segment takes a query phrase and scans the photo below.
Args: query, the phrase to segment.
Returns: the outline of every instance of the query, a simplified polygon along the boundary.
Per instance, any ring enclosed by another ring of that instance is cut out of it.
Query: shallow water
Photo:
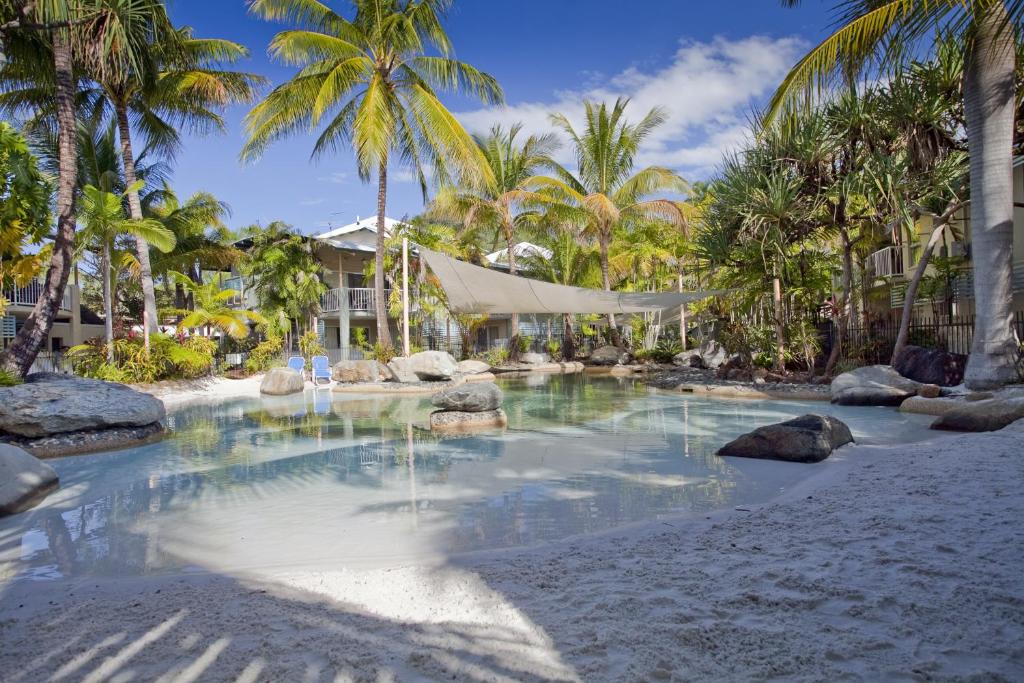
[[[804,465],[718,457],[713,454],[723,443],[755,427],[809,412],[827,412],[847,421],[859,442],[909,442],[927,438],[930,419],[883,408],[845,408],[817,402],[729,400],[654,392],[628,378],[535,375],[503,381],[510,424],[508,431],[440,438],[422,429],[431,410],[428,398],[364,397],[309,390],[304,396],[242,400],[181,408],[169,416],[170,438],[138,448],[52,460],[63,486],[37,509],[0,521],[0,578],[147,574],[185,570],[252,571],[297,567],[318,569],[385,566],[442,560],[458,552],[535,544],[681,512],[698,512],[767,501],[825,465]]]

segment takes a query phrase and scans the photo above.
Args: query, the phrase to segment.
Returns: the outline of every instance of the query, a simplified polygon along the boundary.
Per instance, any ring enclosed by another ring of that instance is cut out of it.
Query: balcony
[[[38,281],[34,281],[22,287],[13,287],[4,291],[3,295],[7,300],[11,306],[19,306],[34,307],[45,287],[44,283]],[[70,284],[66,286],[60,306],[60,310],[70,311],[71,307],[71,289],[74,285]]]
[[[342,305],[347,299],[348,311],[355,313],[375,313],[375,290],[371,288],[336,288],[328,291],[321,297],[321,313],[335,313],[342,310]],[[391,295],[389,288],[385,293],[385,300]]]
[[[868,258],[868,267],[870,272],[877,278],[890,278],[904,275],[904,271],[903,246],[889,246],[870,254]]]

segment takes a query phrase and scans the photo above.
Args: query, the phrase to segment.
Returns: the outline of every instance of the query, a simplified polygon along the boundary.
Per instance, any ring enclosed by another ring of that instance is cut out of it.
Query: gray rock
[[[56,473],[51,467],[19,448],[8,444],[0,444],[0,517],[15,514],[31,508],[43,500],[47,495],[58,487],[59,481]]]
[[[38,372],[30,373],[24,377],[24,383],[36,383],[52,381],[61,381],[69,379],[74,379],[76,375],[47,371],[40,371]]]
[[[30,437],[39,437],[57,433],[113,427],[149,425],[164,420],[165,410],[162,401],[150,395],[117,383],[75,377],[54,381],[39,381],[0,389],[0,431]]]
[[[942,350],[907,345],[896,360],[893,367],[902,376],[922,383],[948,387],[954,386],[962,382],[967,360],[967,355],[950,353]]]
[[[712,339],[704,341],[699,348],[700,356],[704,367],[710,369],[716,369],[723,365],[729,357],[724,347],[719,343]]]
[[[519,360],[522,363],[530,365],[538,365],[546,363],[550,360],[549,356],[545,353],[528,352],[520,355]]]
[[[721,456],[734,456],[808,463],[820,462],[828,457],[834,449],[854,441],[850,430],[842,421],[830,416],[809,414],[780,423],[761,427],[728,443],[716,453]]]
[[[393,379],[393,372],[384,365],[375,360],[343,360],[333,366],[332,375],[334,381],[352,383],[363,383],[389,381]]]
[[[838,376],[831,383],[831,402],[843,405],[883,406],[898,406],[905,399],[916,394],[920,387],[920,383],[902,376],[893,368],[887,365],[876,365],[862,367]]]
[[[683,351],[673,357],[673,364],[682,367],[695,367],[700,368],[704,367],[702,358],[698,349],[692,349]]]
[[[606,366],[628,363],[630,358],[629,353],[617,347],[610,345],[596,348],[591,354],[590,359],[590,364]]]
[[[401,383],[416,383],[421,381],[411,367],[411,359],[403,356],[397,356],[388,361],[387,368],[392,374],[393,381]]]
[[[435,394],[432,398],[432,405],[444,410],[467,412],[477,412],[492,411],[502,406],[503,394],[500,388],[492,382],[474,382],[450,388]]]
[[[461,374],[466,374],[470,375],[477,374],[481,374],[489,371],[491,367],[488,363],[478,360],[470,359],[468,360],[464,360],[457,363],[457,371]]]
[[[424,351],[410,355],[409,368],[420,380],[431,381],[450,380],[457,372],[457,364],[453,357],[445,351]]]
[[[953,431],[976,432],[993,431],[1003,429],[1024,417],[1024,397],[996,397],[996,398],[974,401],[955,408],[942,415],[931,425],[932,429]]]
[[[507,426],[507,415],[500,409],[489,411],[481,412],[437,411],[430,414],[430,426],[432,431],[441,432],[464,432],[484,429],[503,428]]]
[[[285,395],[299,393],[304,390],[304,380],[302,375],[297,371],[290,368],[282,367],[277,367],[270,370],[266,373],[261,383],[260,388],[260,393],[271,395]]]

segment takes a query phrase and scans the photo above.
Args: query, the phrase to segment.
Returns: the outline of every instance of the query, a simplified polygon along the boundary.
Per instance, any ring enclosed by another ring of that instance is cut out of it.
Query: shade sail
[[[458,313],[494,314],[511,313],[556,313],[607,314],[652,312],[675,307],[722,293],[717,291],[666,293],[637,293],[611,292],[554,284],[498,272],[454,259],[448,255],[420,247],[419,252],[438,279],[447,296],[450,309]]]

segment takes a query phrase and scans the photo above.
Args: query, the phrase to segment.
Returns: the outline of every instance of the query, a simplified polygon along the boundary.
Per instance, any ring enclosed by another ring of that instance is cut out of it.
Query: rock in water
[[[941,350],[909,345],[904,348],[894,364],[894,368],[901,376],[926,384],[933,384],[941,386],[956,386],[962,382],[967,359],[966,355],[950,353]]]
[[[445,351],[424,351],[413,354],[409,357],[409,368],[420,380],[431,381],[442,381],[451,379],[457,372],[457,365],[453,357]]]
[[[826,459],[834,449],[854,441],[850,430],[842,421],[830,416],[809,414],[780,423],[761,427],[728,443],[716,453],[720,456],[734,456],[778,460],[803,463],[815,463]]]
[[[0,444],[0,517],[14,514],[29,509],[43,500],[47,495],[58,487],[59,481],[56,473],[51,467],[19,448],[6,444]]]
[[[333,366],[332,375],[334,381],[352,383],[369,383],[389,381],[393,378],[393,373],[388,367],[375,360],[343,360]]]
[[[931,429],[954,431],[974,432],[993,431],[1001,429],[1024,417],[1024,395],[1015,397],[1000,397],[968,402],[942,415],[931,425]]]
[[[461,374],[473,375],[474,374],[481,374],[489,371],[492,367],[487,363],[479,360],[471,359],[460,361],[457,365],[457,371]]]
[[[905,399],[916,394],[921,384],[901,376],[893,367],[886,365],[875,365],[862,367],[838,376],[831,383],[831,402],[843,405],[880,406],[897,406]]]
[[[497,410],[502,404],[503,394],[500,388],[492,382],[477,382],[458,386],[447,389],[436,394],[432,398],[432,404],[442,410],[468,412],[480,412]]]
[[[519,362],[530,365],[538,365],[546,363],[550,360],[549,356],[544,353],[528,352],[520,355]]]
[[[0,430],[25,437],[40,437],[58,433],[114,427],[131,427],[148,425],[162,421],[165,416],[164,404],[159,399],[121,384],[99,380],[74,377],[46,378],[0,390]]]
[[[270,370],[266,373],[261,383],[260,388],[260,393],[271,395],[287,395],[302,392],[304,389],[304,380],[302,375],[298,371],[285,367],[277,367]]]
[[[480,412],[473,412],[451,411],[446,410],[433,412],[430,416],[430,426],[432,431],[443,432],[464,432],[482,429],[503,428],[507,426],[507,417],[502,409]]]
[[[591,354],[590,359],[590,364],[597,365],[607,366],[627,363],[630,357],[629,353],[617,347],[610,345],[595,348]]]

